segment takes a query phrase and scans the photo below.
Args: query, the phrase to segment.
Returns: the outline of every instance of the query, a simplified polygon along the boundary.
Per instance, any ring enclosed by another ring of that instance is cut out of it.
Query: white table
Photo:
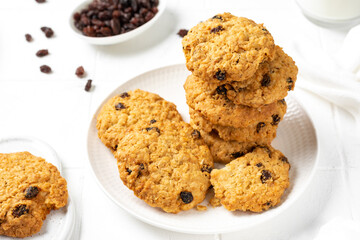
[[[294,44],[300,46],[305,57],[311,62],[330,70],[334,64],[334,59],[347,31],[324,29],[316,26],[305,19],[293,1],[285,0],[256,0],[252,1],[238,0],[217,1],[213,0],[169,0],[166,11],[159,21],[147,31],[130,42],[104,47],[88,45],[73,35],[68,25],[69,15],[72,9],[82,1],[64,1],[47,0],[47,4],[37,4],[34,0],[22,1],[2,1],[0,8],[0,136],[11,135],[34,136],[47,142],[55,149],[63,162],[64,171],[70,192],[76,204],[80,228],[74,239],[203,239],[313,239],[321,226],[333,217],[341,216],[348,219],[359,218],[359,208],[352,206],[352,202],[360,203],[360,191],[356,190],[360,182],[360,158],[340,145],[342,138],[354,138],[353,144],[360,147],[359,141],[352,133],[355,124],[350,115],[317,97],[298,88],[293,94],[297,95],[310,114],[318,134],[320,149],[320,161],[314,181],[301,198],[290,209],[268,223],[244,232],[217,235],[188,235],[162,230],[139,221],[118,207],[102,192],[91,174],[87,160],[85,146],[88,123],[96,107],[112,89],[128,79],[145,71],[171,64],[185,62],[181,47],[181,38],[176,34],[180,28],[188,28],[218,13],[227,11],[239,16],[249,17],[258,22],[264,22],[278,44],[296,60],[296,54],[292,51]],[[43,25],[52,27],[55,32],[54,38],[46,39],[40,29]],[[77,78],[74,73],[76,68],[82,64],[88,75],[83,79]],[[50,55],[43,58],[35,57],[36,50],[48,47]],[[41,73],[38,67],[45,63],[52,67],[53,73],[48,75]],[[83,91],[88,78],[92,79],[95,87],[90,93]],[[31,33],[35,41],[30,43],[25,42],[24,33]],[[318,47],[318,51],[308,50],[309,45]],[[340,160],[345,156],[347,161]],[[348,190],[352,191],[351,197]]]

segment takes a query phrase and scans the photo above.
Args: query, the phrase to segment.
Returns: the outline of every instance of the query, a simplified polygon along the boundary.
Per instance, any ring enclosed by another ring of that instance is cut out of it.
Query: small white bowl
[[[167,0],[159,0],[158,11],[152,19],[141,26],[129,32],[113,36],[103,37],[90,37],[83,35],[83,33],[75,27],[73,16],[76,12],[79,12],[87,7],[92,1],[88,0],[76,7],[71,14],[69,20],[70,26],[74,33],[80,38],[91,44],[98,45],[110,45],[120,43],[129,40],[134,37],[140,34],[152,26],[160,17],[163,13],[166,7],[166,4]]]

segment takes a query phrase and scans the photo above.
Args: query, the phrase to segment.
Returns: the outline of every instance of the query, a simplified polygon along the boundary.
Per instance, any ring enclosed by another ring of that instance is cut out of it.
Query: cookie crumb
[[[221,203],[219,198],[214,197],[212,198],[211,198],[209,202],[212,207],[217,207],[221,206]]]
[[[203,205],[197,205],[196,210],[199,211],[206,211],[207,209],[207,207]]]

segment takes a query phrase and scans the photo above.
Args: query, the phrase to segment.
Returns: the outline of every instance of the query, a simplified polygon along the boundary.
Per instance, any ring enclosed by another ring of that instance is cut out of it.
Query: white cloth
[[[328,222],[328,223],[321,227],[317,237],[313,240],[337,240],[341,239],[348,240],[358,240],[360,235],[360,222],[358,221],[353,221],[342,218],[334,218],[334,219]]]

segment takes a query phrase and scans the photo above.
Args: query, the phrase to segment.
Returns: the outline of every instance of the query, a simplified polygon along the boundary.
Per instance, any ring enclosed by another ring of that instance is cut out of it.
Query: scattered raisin
[[[25,204],[22,204],[17,206],[13,209],[12,214],[15,218],[18,218],[25,214],[29,213],[29,210]]]
[[[84,66],[79,66],[76,70],[75,74],[79,77],[83,77],[85,72],[84,68],[82,67]]]
[[[38,187],[34,186],[36,187],[32,186],[29,186],[25,191],[25,198],[30,199],[36,197],[38,195],[39,191]]]
[[[187,35],[188,34],[188,30],[186,29],[180,29],[177,34],[181,37],[183,37]]]
[[[218,19],[223,20],[223,18],[221,16],[217,15],[216,15],[211,18],[213,19]]]
[[[37,57],[42,57],[48,55],[49,53],[47,49],[40,49],[42,50],[38,50],[36,54]]]
[[[226,79],[226,72],[224,71],[219,70],[215,73],[214,77],[217,79],[221,81]]]
[[[191,135],[194,139],[198,139],[201,138],[201,135],[199,131],[197,130],[193,130],[191,134]]]
[[[145,131],[150,131],[154,129],[155,130],[160,134],[160,129],[156,127],[149,127],[145,129],[147,130]]]
[[[266,126],[267,125],[263,122],[259,122],[256,127],[256,132],[259,133],[262,128]]]
[[[261,82],[261,86],[262,86],[266,87],[270,85],[270,80],[271,80],[269,75],[267,74],[266,73],[263,77],[262,81]]]
[[[262,170],[262,175],[261,173],[260,179],[263,184],[272,177],[271,174],[271,172],[267,170]]]
[[[84,90],[88,92],[91,90],[92,85],[92,81],[93,80],[89,79],[86,84]]]
[[[218,94],[226,96],[227,94],[227,87],[226,89],[225,85],[220,85],[222,86],[218,86],[216,89],[216,91]]]
[[[53,36],[54,32],[51,28],[47,27],[41,27],[41,31],[43,31],[44,32],[46,37],[49,38]]]
[[[201,171],[204,172],[205,172],[212,173],[210,172],[214,169],[213,168],[206,164],[202,165]]]
[[[294,85],[294,83],[292,79],[292,78],[289,77],[287,80],[287,83],[289,83],[288,88],[289,91],[293,89]]]
[[[256,166],[258,167],[262,167],[264,165],[261,163],[257,163]]]
[[[273,114],[275,115],[272,115],[273,122],[270,124],[274,125],[278,125],[281,120],[281,119],[278,114]]]
[[[224,30],[224,28],[220,25],[210,30],[210,33],[216,33]]]
[[[46,0],[34,0],[38,3],[42,3],[46,2]]]
[[[25,38],[27,42],[31,42],[33,39],[31,35],[29,34],[25,34]]]
[[[180,196],[182,200],[185,204],[191,203],[193,200],[193,196],[191,192],[183,191],[180,194]]]
[[[47,65],[44,65],[40,66],[40,71],[44,73],[48,73],[46,74],[51,73],[52,69]]]
[[[154,120],[156,119],[152,119],[151,121],[150,119],[150,124],[152,124],[158,121]]]
[[[115,109],[117,110],[126,109],[126,106],[122,103],[118,103],[115,105]]]
[[[235,152],[231,154],[234,159],[244,156],[246,154],[243,152]]]
[[[125,98],[131,96],[126,92],[124,92],[119,95],[121,98]]]

